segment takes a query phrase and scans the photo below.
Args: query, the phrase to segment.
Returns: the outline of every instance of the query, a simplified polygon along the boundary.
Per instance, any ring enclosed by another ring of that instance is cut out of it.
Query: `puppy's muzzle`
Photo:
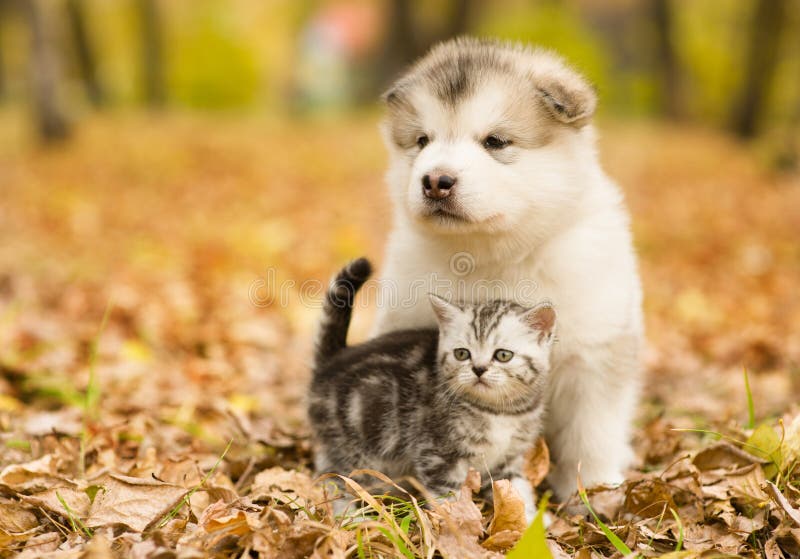
[[[423,193],[426,198],[434,200],[440,200],[450,196],[457,182],[455,177],[438,171],[434,171],[426,174],[422,177],[422,181]]]

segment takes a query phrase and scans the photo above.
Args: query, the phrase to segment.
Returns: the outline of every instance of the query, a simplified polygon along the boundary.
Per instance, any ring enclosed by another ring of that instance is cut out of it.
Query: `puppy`
[[[620,483],[631,456],[629,433],[640,385],[639,355],[643,340],[640,281],[622,194],[599,165],[591,121],[597,98],[585,79],[550,52],[512,44],[461,38],[437,46],[394,84],[384,96],[388,114],[382,129],[391,158],[387,176],[394,208],[394,225],[387,244],[382,286],[385,291],[373,334],[394,330],[434,326],[436,321],[424,294],[430,291],[468,300],[505,297],[527,306],[548,298],[559,310],[561,327],[554,349],[545,432],[555,464],[549,480],[558,497],[565,500],[575,489],[579,465],[583,484]]]

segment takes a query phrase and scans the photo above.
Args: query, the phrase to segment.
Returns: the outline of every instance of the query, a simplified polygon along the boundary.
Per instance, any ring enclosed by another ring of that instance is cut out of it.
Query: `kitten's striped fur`
[[[332,472],[347,474],[358,468],[377,469],[392,477],[414,476],[435,495],[445,495],[463,483],[469,466],[482,471],[484,480],[509,478],[521,486],[533,514],[532,491],[521,476],[522,456],[540,434],[544,409],[543,401],[555,315],[548,304],[529,309],[508,301],[493,301],[477,305],[455,305],[432,295],[431,302],[439,319],[440,328],[396,331],[349,348],[345,342],[354,296],[372,269],[366,259],[358,259],[343,269],[331,284],[324,307],[324,316],[316,351],[309,410],[316,448],[316,467],[319,473]],[[508,362],[499,362],[495,353],[500,349],[513,352]],[[457,360],[453,349],[469,350],[469,360]]]

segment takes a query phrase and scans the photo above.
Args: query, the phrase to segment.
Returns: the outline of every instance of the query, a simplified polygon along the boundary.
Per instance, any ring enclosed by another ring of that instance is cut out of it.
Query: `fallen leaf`
[[[522,534],[520,531],[512,530],[502,530],[491,535],[480,544],[485,548],[494,551],[502,552],[511,549],[517,542],[520,538]]]
[[[100,487],[90,508],[90,514],[85,523],[88,527],[95,527],[121,524],[135,532],[142,532],[153,523],[161,520],[174,507],[181,501],[188,491],[184,488],[145,478],[136,478],[112,474],[92,482]]]
[[[442,516],[439,527],[439,536],[436,543],[439,551],[447,559],[483,559],[503,556],[496,552],[483,548],[478,542],[479,537],[483,534],[482,515],[472,499],[473,487],[480,487],[480,476],[472,470],[468,474],[464,484],[454,500],[446,500],[437,510]]]
[[[5,467],[0,473],[0,487],[4,487],[12,492],[25,493],[41,491],[64,483],[68,479],[57,472],[57,465],[53,455],[49,454],[36,460],[22,464],[12,464]]]
[[[0,502],[0,549],[9,547],[13,544],[27,540],[34,535],[34,531],[39,527],[39,521],[31,511],[17,503],[13,502]]]
[[[771,537],[770,539],[765,542],[763,547],[764,559],[785,559],[783,553],[782,553],[775,537]]]
[[[735,446],[727,442],[722,441],[704,449],[697,453],[692,462],[699,470],[704,471],[718,469],[731,469],[757,463],[767,463],[758,457]]]
[[[322,490],[308,474],[294,470],[289,470],[278,467],[274,467],[257,474],[253,482],[250,492],[250,497],[253,502],[262,502],[272,500],[298,508],[305,505],[300,500],[306,503],[314,503],[321,502],[324,498]]]
[[[86,551],[81,557],[81,559],[114,559],[114,554],[112,553],[111,544],[107,538],[101,534],[95,534],[86,546]]]
[[[660,515],[663,511],[671,509],[678,509],[673,500],[670,489],[665,482],[657,478],[653,478],[630,483],[626,492],[625,497],[624,507],[626,511],[638,517],[654,517]],[[616,518],[616,515],[606,517],[612,519]]]
[[[39,558],[50,552],[56,551],[62,543],[62,536],[57,532],[47,532],[33,537],[27,540],[23,552],[17,557],[24,557]]]
[[[80,519],[84,519],[88,516],[91,502],[89,497],[85,491],[74,486],[63,486],[36,493],[33,495],[20,497],[23,501],[32,505],[41,507],[48,511],[63,517],[67,517],[68,513],[60,499],[63,499],[69,507],[73,514]]]
[[[762,488],[766,480],[764,471],[760,465],[753,464],[753,465],[729,473],[726,479],[731,487],[731,502],[738,511],[744,514],[748,517],[755,517],[768,503],[769,497]]]
[[[794,523],[796,526],[800,527],[800,510],[793,507],[775,484],[770,481],[766,481],[764,486],[769,496]]]
[[[777,469],[781,467],[783,463],[781,435],[769,424],[763,423],[756,428],[746,442],[745,450],[764,460],[772,463],[767,468],[771,469],[770,476],[777,473]]]
[[[550,456],[549,449],[544,438],[540,437],[535,444],[526,454],[524,464],[524,475],[534,488],[540,485],[544,480],[549,472],[550,466]]]
[[[784,462],[788,465],[800,463],[800,414],[798,414],[789,422],[787,421],[788,425],[785,430],[785,434],[783,440]]]
[[[493,501],[494,515],[488,530],[490,535],[494,535],[504,531],[516,532],[520,534],[527,528],[527,524],[525,516],[525,504],[519,493],[509,480],[499,480],[492,483],[493,495]]]

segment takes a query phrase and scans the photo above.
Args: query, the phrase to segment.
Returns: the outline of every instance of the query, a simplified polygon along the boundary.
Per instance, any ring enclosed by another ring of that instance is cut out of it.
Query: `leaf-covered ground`
[[[326,483],[313,484],[303,405],[311,331],[317,316],[315,288],[347,259],[365,254],[379,262],[390,214],[382,180],[384,156],[372,116],[313,123],[118,114],[84,122],[74,141],[48,151],[19,142],[20,115],[3,113],[0,144],[0,556],[47,557],[435,557],[494,557],[513,546],[524,530],[516,496],[499,481],[497,511],[471,498],[470,479],[456,502],[425,508],[406,497],[372,502],[357,524],[332,520],[326,505]],[[622,184],[632,211],[645,288],[648,332],[647,377],[636,432],[637,463],[623,487],[587,489],[594,517],[578,501],[552,507],[547,542],[553,557],[625,555],[625,547],[643,556],[707,557],[702,552],[787,559],[800,554],[800,180],[763,171],[758,154],[710,132],[632,123],[602,125],[601,150],[608,169]],[[541,526],[534,525],[518,545],[517,558],[541,555]],[[542,447],[531,459],[530,477],[540,479],[549,465]],[[367,310],[356,316],[355,337],[364,337],[371,317]],[[747,368],[755,417],[751,424],[743,369]]]

